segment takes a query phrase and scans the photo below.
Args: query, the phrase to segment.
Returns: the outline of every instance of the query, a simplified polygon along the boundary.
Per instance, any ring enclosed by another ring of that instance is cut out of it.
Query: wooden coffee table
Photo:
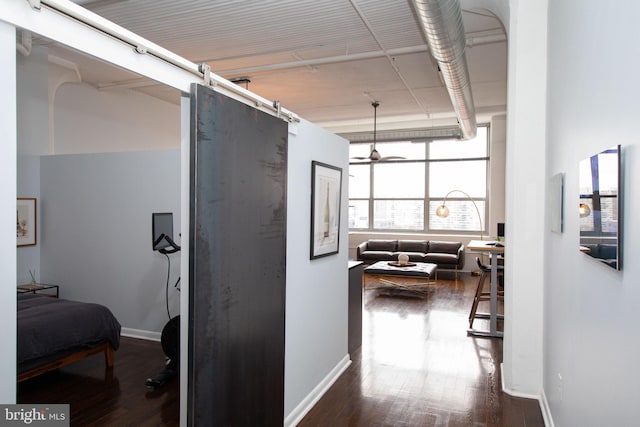
[[[364,269],[364,274],[368,276],[378,276],[377,281],[389,287],[419,294],[422,296],[427,294],[428,287],[437,283],[430,278],[435,277],[437,264],[415,262],[405,266],[399,266],[392,262],[380,261],[369,266]]]

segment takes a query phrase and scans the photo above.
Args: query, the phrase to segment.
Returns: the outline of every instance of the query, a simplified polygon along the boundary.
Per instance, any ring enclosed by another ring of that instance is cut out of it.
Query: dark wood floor
[[[502,359],[502,343],[500,339],[474,338],[466,335],[468,312],[478,278],[466,275],[455,281],[441,277],[425,299],[398,295],[386,296],[378,290],[366,290],[363,320],[363,345],[352,357],[353,363],[303,420],[299,426],[474,426],[543,427],[543,421],[537,401],[511,397],[500,391],[500,363]],[[103,358],[98,355],[18,385],[18,403],[70,403],[71,426],[177,426],[179,422],[179,382],[177,378],[159,391],[149,391],[144,387],[145,379],[161,371],[165,365],[160,343],[123,338],[121,348],[116,352],[115,367],[110,374],[105,375]]]
[[[465,274],[457,281],[440,279],[429,290],[426,298],[404,297],[398,295],[386,296],[379,290],[365,290],[365,309],[363,319],[363,343],[361,349],[352,355],[352,364],[301,422],[298,426],[473,426],[544,427],[538,401],[511,397],[501,391],[500,364],[502,360],[502,340],[495,338],[476,338],[467,335],[468,315],[478,278]],[[474,322],[474,328],[488,327],[486,319]],[[478,312],[489,308],[482,302]],[[375,281],[367,281],[367,288],[375,285]]]
[[[123,337],[120,348],[115,352],[115,367],[109,372],[105,372],[104,357],[100,354],[85,359],[57,370],[18,384],[17,403],[70,403],[71,426],[179,426],[179,379],[175,378],[163,388],[156,391],[145,389],[145,380],[156,375],[164,369],[164,355],[160,343]]]

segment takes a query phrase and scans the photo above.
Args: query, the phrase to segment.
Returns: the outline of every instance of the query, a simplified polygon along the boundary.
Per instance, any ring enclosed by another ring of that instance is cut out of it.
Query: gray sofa
[[[581,244],[582,251],[592,257],[599,259],[604,263],[614,268],[617,268],[617,259],[618,255],[617,251],[618,249],[616,244],[612,244],[593,243],[595,244]]]
[[[465,259],[464,245],[460,242],[417,240],[390,240],[372,239],[361,243],[356,248],[357,256],[357,260],[362,261],[366,264],[372,264],[378,261],[397,261],[399,253],[406,253],[409,257],[409,262],[423,262],[437,264],[439,269],[448,269],[463,270]]]

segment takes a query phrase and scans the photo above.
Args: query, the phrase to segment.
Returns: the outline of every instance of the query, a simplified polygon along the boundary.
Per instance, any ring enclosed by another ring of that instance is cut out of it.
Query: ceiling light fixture
[[[379,107],[379,103],[378,101],[374,101],[373,100],[372,105],[374,109],[374,117],[373,140],[373,149],[369,157],[373,161],[381,160],[380,159],[381,157],[379,153],[376,149],[377,123],[377,108]]]
[[[374,110],[374,116],[373,139],[373,147],[371,152],[368,157],[353,157],[353,159],[360,160],[369,160],[372,162],[376,162],[382,160],[392,160],[405,159],[404,157],[396,156],[392,156],[382,157],[379,153],[376,148],[377,134],[377,109],[379,105],[380,105],[378,101],[373,101],[371,105],[373,106]]]

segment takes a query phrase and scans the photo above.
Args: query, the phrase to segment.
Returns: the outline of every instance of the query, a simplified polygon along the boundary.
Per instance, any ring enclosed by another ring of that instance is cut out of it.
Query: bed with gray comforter
[[[77,352],[97,347],[108,343],[113,350],[117,350],[119,346],[121,326],[110,310],[105,306],[98,304],[73,301],[34,294],[19,294],[17,306],[17,352],[18,370],[20,374],[51,362],[68,357]]]

